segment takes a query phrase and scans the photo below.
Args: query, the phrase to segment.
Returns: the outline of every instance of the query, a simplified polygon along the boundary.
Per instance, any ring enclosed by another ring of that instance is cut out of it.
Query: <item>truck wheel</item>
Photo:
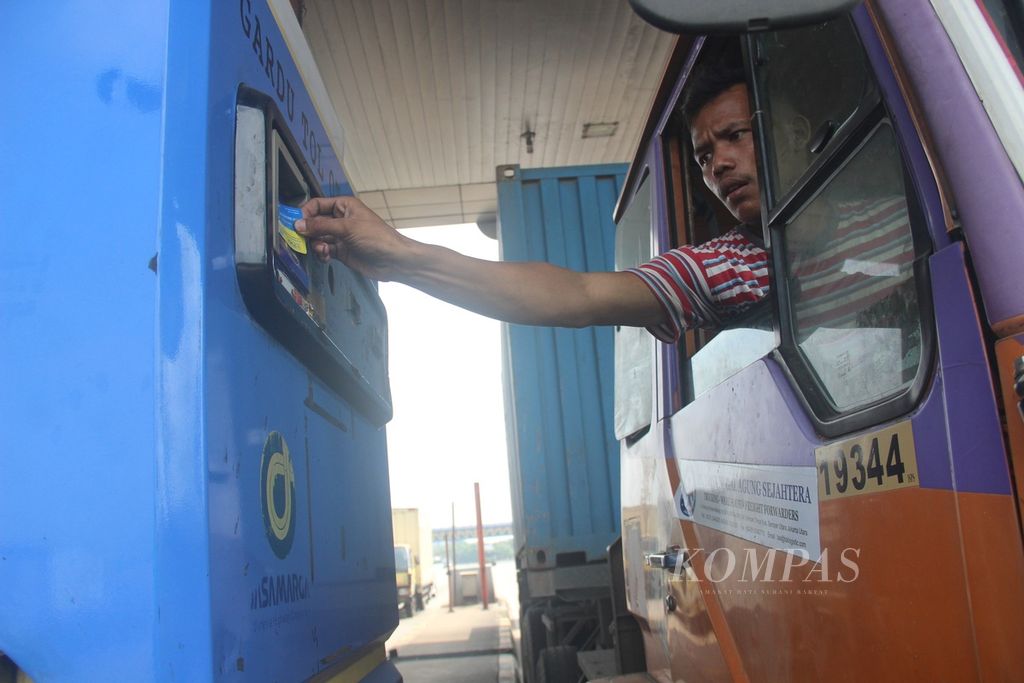
[[[547,645],[545,629],[542,619],[542,610],[536,607],[525,608],[520,611],[521,640],[519,668],[522,674],[523,683],[537,683],[537,673],[539,669],[540,653]]]
[[[424,600],[422,594],[418,593],[415,597],[415,609],[418,611],[423,611],[425,607],[424,606]]]
[[[403,616],[408,617],[414,617],[414,606],[411,598],[405,601],[403,605],[402,612]]]
[[[543,649],[537,661],[537,668],[536,683],[576,683],[580,678],[582,672],[578,665],[576,655],[577,649],[573,646],[557,646]]]

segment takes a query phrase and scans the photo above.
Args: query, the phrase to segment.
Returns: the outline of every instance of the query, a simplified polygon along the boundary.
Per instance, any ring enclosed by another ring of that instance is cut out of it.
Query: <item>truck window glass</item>
[[[1024,51],[1021,44],[1024,39],[1024,4],[1018,0],[984,0],[982,3],[995,32],[1002,40],[1010,56],[1015,60],[1018,72],[1024,68]]]
[[[772,324],[771,307],[765,304],[756,306],[750,314],[723,327],[690,358],[694,397],[698,396],[732,376],[744,368],[771,352],[776,347],[776,336]]]
[[[755,45],[755,61],[762,67],[757,70],[758,87],[768,111],[767,136],[771,151],[768,169],[773,200],[783,198],[803,174],[840,136],[839,131],[849,123],[862,103],[870,102],[876,90],[869,75],[863,51],[849,21],[842,19],[817,26],[765,35]]]
[[[410,557],[409,548],[404,546],[394,547],[395,557],[396,572],[408,572],[410,568]]]
[[[825,25],[760,36],[750,41],[756,100],[764,111],[761,140],[763,165],[769,177],[770,208],[768,212],[781,322],[780,354],[823,433],[835,435],[906,412],[913,403],[923,376],[930,336],[930,301],[925,253],[928,248],[916,199],[907,183],[898,139],[862,46],[851,21],[845,18]],[[801,135],[811,132],[807,144]]]
[[[651,363],[655,339],[642,328],[620,326],[615,329],[615,379],[614,383],[615,403],[615,435],[620,439],[632,434],[651,423],[653,382]],[[648,178],[644,178],[617,226],[615,261],[616,270],[624,270],[641,264],[651,259],[651,226],[650,219],[651,185]]]
[[[891,127],[883,123],[821,193],[800,212],[785,229],[786,273],[796,343],[837,411],[841,412],[887,397],[911,385],[921,359],[921,324],[914,278],[914,247],[897,146]]]

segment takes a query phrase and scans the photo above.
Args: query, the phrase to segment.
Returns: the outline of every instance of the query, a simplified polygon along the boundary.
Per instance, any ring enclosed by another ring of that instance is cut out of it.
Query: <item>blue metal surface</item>
[[[547,568],[581,559],[568,553],[583,553],[588,562],[606,557],[606,547],[620,534],[619,455],[613,433],[612,328],[578,330],[507,325],[503,334],[508,441],[516,545],[523,568]],[[614,269],[614,226],[611,215],[626,172],[626,165],[597,166],[528,170],[515,167],[512,179],[498,173],[499,236],[503,261],[546,261],[578,270],[602,271]]]
[[[348,190],[347,182],[270,10],[263,0],[234,3],[168,2],[116,8],[89,2],[67,3],[41,17],[37,9],[17,3],[0,12],[0,38],[19,61],[0,136],[8,160],[0,169],[0,201],[9,230],[21,236],[0,253],[0,348],[8,360],[0,393],[6,449],[0,459],[0,517],[8,521],[0,535],[0,648],[38,681],[299,680],[344,663],[397,625],[384,433],[342,400],[252,320],[241,299],[233,261],[233,157],[235,96],[241,82],[271,94],[287,83],[281,110],[295,112],[288,125],[326,193]],[[286,441],[294,473],[292,489],[263,486],[272,431]],[[274,544],[263,500],[290,512],[286,543]],[[376,669],[373,680],[399,680],[390,665]],[[268,68],[268,44],[274,48],[274,66]]]
[[[156,276],[146,266],[155,253],[160,196],[162,106],[168,8],[163,2],[129,6],[81,2],[41,9],[28,3],[5,3],[0,11],[0,45],[20,66],[10,72],[0,131],[0,203],[6,235],[20,235],[0,251],[0,348],[5,362],[0,391],[0,430],[4,444],[0,466],[0,646],[38,681],[150,680],[155,634],[154,567],[155,322]]]

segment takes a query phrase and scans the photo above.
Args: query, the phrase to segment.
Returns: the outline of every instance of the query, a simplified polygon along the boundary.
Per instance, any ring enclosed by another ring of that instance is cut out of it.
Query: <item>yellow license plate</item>
[[[815,450],[819,497],[819,501],[919,486],[918,471],[911,422],[905,421],[888,427],[853,438],[821,446]]]

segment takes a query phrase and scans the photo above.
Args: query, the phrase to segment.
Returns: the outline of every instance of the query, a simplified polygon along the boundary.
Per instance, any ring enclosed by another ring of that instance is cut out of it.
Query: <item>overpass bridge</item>
[[[513,534],[513,527],[511,523],[484,525],[483,530],[484,537],[503,536]],[[456,540],[462,540],[471,538],[476,539],[476,526],[455,527],[455,536]],[[453,529],[449,528],[436,528],[432,530],[432,538],[434,542],[443,542],[446,536],[450,537]]]

